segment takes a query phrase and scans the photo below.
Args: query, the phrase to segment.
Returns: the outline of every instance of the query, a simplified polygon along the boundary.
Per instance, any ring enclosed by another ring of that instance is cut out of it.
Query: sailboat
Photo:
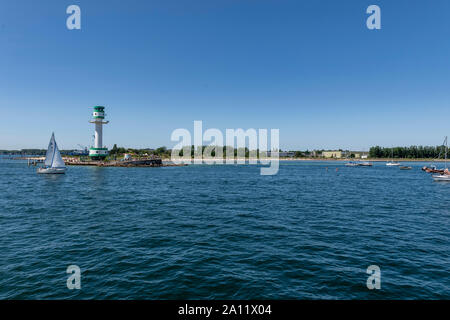
[[[450,173],[448,169],[447,163],[448,145],[448,137],[445,137],[444,146],[445,144],[445,168],[443,174],[436,175],[432,175],[432,178],[436,181],[449,181],[450,183]]]
[[[437,158],[433,159],[433,162],[429,165],[431,166],[424,166],[422,169],[422,171],[424,171],[428,173],[433,173],[444,174],[445,169],[438,169],[436,165],[434,164],[433,164],[435,159],[441,159],[442,149],[441,147],[438,155]],[[445,136],[443,144],[441,145],[445,147],[447,144],[447,137],[446,138]],[[446,148],[444,148],[444,154],[447,152]]]
[[[402,165],[398,162],[394,161],[393,150],[393,148],[391,148],[391,155],[392,161],[387,162],[386,165],[387,166],[399,166]]]
[[[38,168],[36,173],[43,174],[64,174],[66,170],[66,167],[56,143],[53,132],[48,146],[48,147],[44,163],[44,167]]]

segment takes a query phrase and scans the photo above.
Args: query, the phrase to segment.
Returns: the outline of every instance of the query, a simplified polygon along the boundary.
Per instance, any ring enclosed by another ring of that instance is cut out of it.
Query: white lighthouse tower
[[[95,137],[94,146],[90,148],[89,153],[90,158],[94,160],[100,160],[105,159],[108,154],[108,149],[103,146],[102,133],[102,128],[103,124],[107,124],[110,122],[103,119],[105,118],[104,107],[102,106],[94,106],[93,117],[89,122],[95,124]]]

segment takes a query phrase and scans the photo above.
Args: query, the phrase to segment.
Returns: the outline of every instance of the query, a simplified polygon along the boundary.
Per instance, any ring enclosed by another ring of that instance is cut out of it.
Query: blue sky
[[[350,0],[308,1],[266,0],[150,1],[0,0],[0,149],[46,147],[53,130],[61,148],[75,148],[79,144],[88,146],[92,143],[93,125],[88,122],[94,105],[105,105],[110,123],[104,128],[104,142],[109,148],[115,143],[121,146],[143,147],[174,146],[169,137],[175,128],[186,128],[193,132],[193,120],[203,120],[203,128],[279,128],[281,149],[345,148],[362,150],[377,145],[439,144],[449,132],[447,121],[450,109],[450,0],[380,1]],[[80,5],[82,13],[82,30],[66,29],[66,8],[72,4]],[[366,9],[371,3],[381,6],[382,30],[366,29]]]

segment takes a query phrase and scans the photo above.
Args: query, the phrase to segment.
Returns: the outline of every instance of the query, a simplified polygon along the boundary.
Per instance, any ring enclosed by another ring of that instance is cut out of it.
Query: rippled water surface
[[[198,166],[155,168],[115,168],[69,167],[66,175],[38,175],[22,161],[0,160],[0,299],[39,299],[183,299],[207,298],[218,299],[324,299],[425,299],[450,298],[450,199],[450,183],[434,183],[429,175],[420,171],[421,164],[413,164],[413,171],[404,171],[378,164],[371,168],[348,168],[337,162],[283,162],[277,176],[260,176],[258,166]],[[80,266],[82,273],[81,290],[68,290],[66,268],[73,264]],[[381,267],[381,290],[368,290],[366,268],[373,264]]]

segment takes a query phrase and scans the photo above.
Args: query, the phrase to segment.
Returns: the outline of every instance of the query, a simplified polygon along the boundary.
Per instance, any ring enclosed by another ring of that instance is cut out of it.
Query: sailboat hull
[[[64,174],[66,170],[66,168],[38,168],[37,171],[38,174]]]

